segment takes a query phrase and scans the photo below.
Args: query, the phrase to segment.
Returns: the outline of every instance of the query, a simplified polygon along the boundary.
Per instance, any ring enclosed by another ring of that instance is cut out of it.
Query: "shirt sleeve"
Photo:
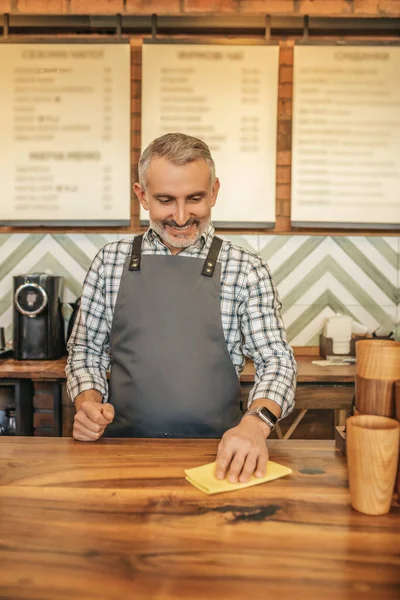
[[[282,306],[268,267],[259,257],[255,257],[251,262],[244,287],[242,291],[243,299],[239,308],[239,313],[243,338],[242,343],[242,352],[254,361],[256,371],[255,378],[255,384],[249,394],[248,408],[254,400],[265,398],[274,401],[282,408],[281,419],[291,413],[295,404],[294,398],[296,385],[297,367],[292,348],[288,344],[285,329],[280,311]]]
[[[107,372],[110,362],[109,335],[109,328],[106,317],[105,284],[104,275],[103,248],[94,259],[83,284],[80,308],[69,340],[67,345],[68,355],[66,370],[67,382],[67,391],[72,401],[82,392],[91,389],[96,389],[102,394],[104,403],[108,398]]]

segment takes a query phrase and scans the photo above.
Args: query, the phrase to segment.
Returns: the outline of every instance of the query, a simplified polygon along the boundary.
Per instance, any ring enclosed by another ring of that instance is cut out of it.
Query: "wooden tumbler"
[[[385,380],[396,381],[400,375],[400,342],[388,340],[361,340],[356,343],[356,373],[362,377]]]
[[[395,412],[397,420],[400,421],[400,380],[395,383]]]
[[[364,378],[356,374],[355,390],[356,400],[355,404],[359,414],[363,414],[383,416],[393,418],[395,413],[394,408],[394,382],[386,380]]]
[[[386,514],[390,509],[396,478],[399,454],[400,436],[400,425],[397,420],[373,415],[361,415],[348,418],[346,422],[346,435],[347,457],[351,503],[354,509],[360,512],[371,515],[379,515]]]
[[[394,417],[394,382],[400,378],[400,342],[388,340],[363,340],[356,343],[356,409],[363,414],[370,414],[390,417]]]
[[[396,418],[400,423],[400,380],[396,382],[395,387],[395,408]],[[398,470],[397,475],[396,490],[398,495],[398,499],[400,503],[400,455],[399,457]]]

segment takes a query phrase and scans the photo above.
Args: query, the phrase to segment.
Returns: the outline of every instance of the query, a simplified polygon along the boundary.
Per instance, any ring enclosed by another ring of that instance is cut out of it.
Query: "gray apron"
[[[215,236],[206,259],[166,255],[141,255],[142,239],[143,235],[134,238],[132,253],[125,263],[115,308],[110,338],[111,356],[110,401],[115,409],[115,419],[105,430],[106,437],[163,437],[186,438],[219,438],[228,429],[238,424],[242,416],[240,408],[240,384],[226,345],[221,319],[220,292],[221,265],[217,260],[222,241]]]

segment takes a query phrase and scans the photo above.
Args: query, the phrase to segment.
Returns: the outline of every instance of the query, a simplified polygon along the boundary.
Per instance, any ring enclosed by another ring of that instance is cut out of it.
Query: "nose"
[[[175,216],[174,214],[174,219],[178,226],[184,226],[187,222],[189,220],[189,216],[185,203],[180,203],[178,200],[176,207]]]

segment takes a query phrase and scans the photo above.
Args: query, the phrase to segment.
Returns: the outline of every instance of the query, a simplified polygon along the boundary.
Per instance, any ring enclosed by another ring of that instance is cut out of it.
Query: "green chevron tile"
[[[335,255],[335,251],[328,250],[328,254],[320,262],[303,274],[303,278],[285,296],[281,296],[283,317],[291,306],[297,305],[306,292],[313,286],[328,272],[346,289],[351,293],[356,304],[361,306],[379,323],[385,327],[392,327],[394,318],[385,311],[394,308],[378,306],[370,294],[367,285],[362,286],[347,272],[346,267]],[[79,245],[79,240],[64,234],[48,235],[49,243],[48,250],[30,270],[50,272],[64,277],[66,287],[76,296],[81,295],[81,275],[67,270],[57,256],[57,249],[54,245],[54,240],[69,254],[85,272],[89,267],[92,260]],[[379,286],[387,296],[397,307],[397,319],[400,320],[400,281],[392,282],[376,267],[371,259],[349,237],[331,236],[337,247],[342,249],[348,257],[362,269],[368,278]],[[293,339],[328,305],[333,311],[351,315],[354,319],[351,306],[345,306],[334,288],[325,291],[310,305],[305,305],[302,313],[288,328],[288,339]],[[299,267],[301,272],[302,263],[328,236],[305,236],[300,247],[294,251],[273,274],[274,283],[278,285],[295,269]],[[44,238],[46,234],[31,234],[22,241],[13,253],[4,258],[0,265],[0,282],[13,270],[18,270],[18,265],[35,247]],[[397,240],[399,249],[398,253],[383,237],[368,236],[368,240],[390,265],[396,269],[399,277],[400,263],[400,236]],[[254,253],[261,247],[266,236],[245,236],[233,234],[224,237]],[[279,253],[291,237],[287,235],[273,237],[260,253],[263,259],[268,261]],[[3,295],[0,299],[0,320],[12,303],[12,289],[7,289],[3,281]],[[110,241],[109,236],[94,233],[83,235],[99,250]],[[0,248],[10,237],[15,234],[0,234]],[[318,346],[318,335],[314,335],[306,344]],[[44,240],[42,247],[45,251],[47,247]],[[127,239],[133,234],[126,234]]]
[[[99,250],[109,242],[103,235],[99,234],[86,234],[88,239],[95,245],[98,249]],[[129,236],[127,233],[127,237],[129,237],[130,233]]]
[[[88,257],[79,247],[68,235],[56,234],[52,234],[52,238],[70,255],[86,272],[88,270],[92,262],[92,258]]]
[[[290,325],[286,327],[286,331],[288,340],[290,344],[293,339],[302,332],[307,325],[321,313],[322,307],[316,304],[305,308],[304,312]],[[285,318],[283,314],[283,319],[285,322]]]
[[[318,333],[315,335],[307,342],[306,346],[319,346],[320,340],[319,341],[320,334]]]
[[[400,235],[397,239],[398,244],[397,255],[397,280],[398,300],[398,321],[400,321]],[[399,334],[400,336],[400,332],[399,330]]]
[[[287,334],[289,340],[293,339],[303,331],[306,326],[321,313],[325,307],[330,307],[335,312],[348,315],[355,318],[349,309],[328,290],[327,290],[316,299],[315,303],[307,307],[304,307],[304,311],[302,313],[291,325],[287,327]]]
[[[4,313],[10,308],[11,302],[8,302],[0,301],[0,320],[2,316],[3,318]]]
[[[5,337],[6,343],[13,339],[13,327],[12,320],[5,328]]]
[[[299,299],[327,272],[332,271],[336,263],[330,256],[325,256],[312,270],[307,273],[300,283],[295,286],[289,293],[281,297],[282,303],[286,308],[298,303]]]
[[[359,321],[359,319],[353,311],[356,307],[348,306],[344,305],[336,296],[329,291],[325,291],[312,305],[305,307],[302,313],[291,325],[287,327],[288,340],[292,340],[304,330],[307,325],[321,313],[323,309],[327,307],[331,308],[334,312],[344,314],[351,316],[354,320]],[[392,329],[394,325],[393,318],[382,310],[383,309],[376,305],[367,308],[369,314],[384,328]],[[284,320],[284,312],[283,317]]]
[[[0,247],[9,239],[12,234],[0,234]]]
[[[291,236],[284,235],[282,236],[273,236],[273,239],[264,247],[262,249],[262,243],[262,239],[267,236],[260,236],[259,248],[261,248],[260,255],[264,261],[268,262],[270,258],[276,254],[286,243]]]
[[[11,302],[0,302],[0,326],[5,327],[5,338],[6,344],[12,337],[12,314],[6,318],[5,313],[10,307]]]
[[[397,282],[390,282],[380,270],[354,245],[350,239],[345,237],[341,238],[337,237],[332,237],[333,240],[366,274],[392,301],[396,303],[399,301],[398,298]]]
[[[9,307],[12,302],[13,290],[10,288],[2,298],[0,298],[0,304],[7,303]]]
[[[0,263],[0,281],[12,270],[16,267],[18,263],[22,261],[29,252],[44,238],[46,234],[30,234],[17,248],[12,254],[10,254],[4,262]]]
[[[273,273],[273,279],[275,284],[277,285],[284,279],[306,259],[312,251],[313,252],[325,239],[325,237],[309,237],[296,251],[296,253],[289,258],[277,269]]]
[[[51,253],[47,253],[32,267],[31,271],[44,272],[49,272],[54,275],[58,275],[64,277],[64,286],[69,288],[75,296],[81,296],[82,285]]]
[[[384,239],[377,237],[371,237],[366,238],[385,258],[395,269],[399,269],[399,253],[396,253],[393,249]]]
[[[314,267],[294,289],[281,299],[283,304],[289,306],[298,303],[299,298],[327,272],[329,272],[352,294],[358,304],[364,307],[369,306],[375,306],[376,302],[368,294],[347,272],[344,268],[335,261],[331,256],[326,256],[323,260]],[[397,290],[393,288],[391,299],[396,303]]]
[[[231,241],[235,245],[245,249],[254,254],[258,252],[258,245],[259,243],[258,236],[254,235],[249,235],[247,240],[244,236],[235,234],[229,235],[225,235],[222,233],[218,235],[224,239]]]

